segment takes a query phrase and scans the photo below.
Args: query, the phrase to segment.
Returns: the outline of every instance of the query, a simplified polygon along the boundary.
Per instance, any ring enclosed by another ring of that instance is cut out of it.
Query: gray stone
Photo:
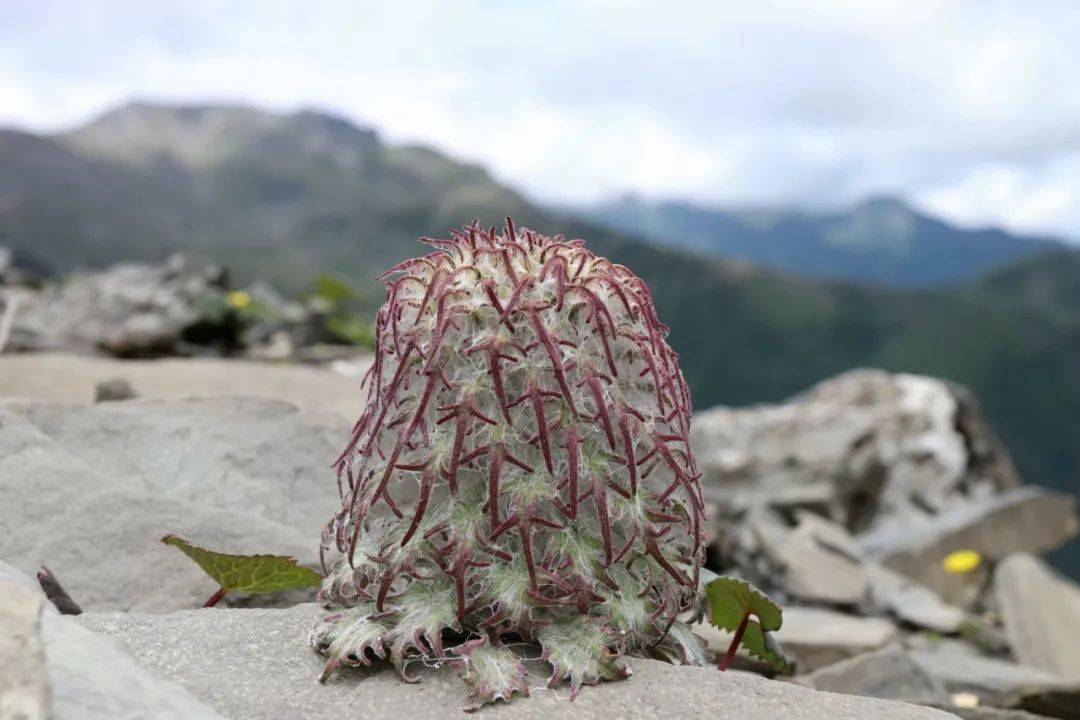
[[[120,401],[135,398],[136,394],[130,383],[125,378],[113,378],[96,383],[95,388],[95,402]]]
[[[891,613],[900,620],[922,628],[941,633],[951,634],[958,632],[967,619],[967,614],[960,609],[947,603],[931,590],[896,572],[871,563],[866,569],[870,584],[872,599],[876,606]]]
[[[887,699],[902,700],[924,705],[945,704],[950,700],[943,685],[918,666],[897,643],[884,648],[859,655],[819,669],[798,679],[808,686],[819,690]]]
[[[976,595],[985,579],[985,565],[1015,552],[1040,552],[1056,548],[1077,533],[1078,525],[1074,498],[1033,487],[1021,487],[1000,495],[956,504],[947,512],[918,521],[912,520],[862,537],[864,547],[885,566],[904,574],[938,593],[946,601],[966,607]],[[951,574],[944,569],[943,561],[950,552],[969,548],[980,553],[986,562],[980,571],[963,575]]]
[[[10,583],[40,594],[41,592],[40,587],[36,580],[25,572],[9,564],[0,558],[0,583]]]
[[[102,271],[76,274],[60,285],[53,285],[29,297],[17,318],[13,337],[21,338],[19,350],[52,350],[103,351],[123,356],[168,354],[176,350],[184,330],[198,321],[202,311],[201,302],[222,296],[220,269],[195,263],[176,255],[164,265],[119,264]]]
[[[39,661],[37,676],[45,690],[46,714],[8,714],[16,697],[8,693],[6,684],[12,679],[4,662],[5,653],[0,651],[0,716],[4,720],[27,720],[38,717],[65,720],[220,720],[220,716],[177,684],[156,678],[138,664],[112,640],[86,629],[59,613],[48,603],[32,577],[0,560],[0,626],[8,616],[2,608],[6,599],[16,596],[11,590],[35,601],[40,612],[40,624],[33,637],[39,652],[27,647],[18,659],[24,664]],[[13,638],[6,626],[0,633],[0,646]]]
[[[1038,558],[1027,554],[1015,554],[1000,562],[995,570],[994,589],[1005,630],[1014,654],[1023,664],[1075,680],[1080,680],[1080,587],[1059,576]]]
[[[868,588],[868,579],[858,555],[858,547],[842,527],[809,513],[803,513],[796,528],[789,531],[762,523],[757,526],[762,550],[782,573],[782,578],[774,580],[789,596],[802,601],[855,605],[863,600]]]
[[[63,530],[44,533],[23,557],[34,559],[23,566],[45,562],[64,580],[66,590],[85,608],[161,612],[201,606],[219,587],[184,554],[159,542],[163,536],[172,532],[208,549],[237,554],[271,553],[295,556],[308,566],[316,566],[316,554],[309,536],[249,514],[208,508],[203,505],[121,491],[100,493],[79,505],[77,510],[59,515],[56,520]],[[289,604],[314,598],[314,589],[295,594],[255,596],[244,602],[266,605]],[[227,597],[226,603],[240,598]]]
[[[839,524],[807,511],[798,511],[796,515],[797,521],[797,529],[812,537],[819,546],[853,562],[862,562],[865,557],[861,547],[845,528]]]
[[[981,656],[955,643],[941,643],[939,647],[932,649],[911,649],[909,654],[913,661],[926,673],[944,685],[949,693],[967,692],[975,694],[984,705],[1005,705],[1007,698],[1027,688],[1060,686],[1065,680],[1056,675],[1001,659]]]
[[[156,677],[142,667],[112,641],[88,630],[64,616],[49,612],[44,618],[43,632],[48,660],[49,679],[52,685],[52,700],[55,720],[142,720],[149,718],[164,720],[222,720],[216,712],[178,684]]]
[[[119,357],[159,357],[173,355],[248,355],[254,357],[326,362],[330,353],[352,359],[363,351],[344,343],[328,328],[328,318],[335,308],[331,303],[320,309],[291,302],[267,284],[259,282],[245,290],[246,300],[239,308],[232,305],[225,271],[220,267],[202,264],[177,254],[162,264],[120,263],[101,270],[79,272],[60,282],[49,283],[39,290],[27,286],[22,305],[12,332],[12,347],[20,351],[57,351],[107,354]],[[0,292],[18,285],[40,286],[23,272],[0,268]],[[312,354],[307,346],[326,346]],[[283,334],[285,342],[272,338]]]
[[[800,672],[806,673],[856,655],[882,647],[896,640],[898,636],[895,625],[889,620],[882,618],[865,618],[817,608],[785,607],[783,611],[783,626],[775,634],[786,652],[794,658]]]
[[[144,720],[151,717],[157,720],[221,720],[221,716],[178,684],[154,676],[133,659],[114,642],[75,623],[71,618],[48,612],[44,617],[43,630],[53,695],[52,699],[55,720]],[[220,674],[229,672],[230,667],[220,669]]]
[[[50,691],[43,644],[40,633],[40,623],[44,600],[41,594],[14,582],[0,580],[0,720],[47,720],[50,716]]]
[[[174,402],[134,401],[87,406],[27,401],[0,401],[0,546],[0,554],[27,573],[48,564],[84,609],[136,609],[155,613],[199,606],[217,588],[188,558],[158,541],[171,532],[210,549],[236,553],[292,554],[308,565],[316,564],[319,531],[338,506],[336,478],[329,468],[347,429],[338,420],[310,417],[283,403],[255,399],[223,398]],[[255,602],[282,603],[310,598],[307,594],[298,597],[259,596]]]
[[[417,720],[442,719],[466,706],[466,688],[450,668],[420,669],[423,679],[419,685],[404,684],[388,669],[340,672],[323,686],[315,682],[323,662],[307,645],[307,634],[321,611],[316,605],[304,605],[285,610],[200,610],[157,616],[83,614],[76,622],[122,640],[139,662],[156,675],[176,681],[233,720],[302,720],[331,717],[399,717]],[[742,673],[721,673],[712,668],[678,667],[651,660],[632,660],[633,676],[624,681],[585,688],[571,705],[565,686],[544,690],[541,677],[532,677],[532,696],[481,711],[493,717],[589,720],[593,718],[681,718],[758,720],[826,718],[834,720],[951,718],[948,713],[901,703],[819,692]]]
[[[944,511],[964,497],[990,495],[1016,486],[1019,481],[1006,452],[982,419],[966,391],[932,378],[859,369],[825,381],[785,404],[744,409],[716,408],[695,414],[691,436],[702,473],[707,498],[742,509],[761,505],[811,507],[857,533],[873,530],[883,521]]]

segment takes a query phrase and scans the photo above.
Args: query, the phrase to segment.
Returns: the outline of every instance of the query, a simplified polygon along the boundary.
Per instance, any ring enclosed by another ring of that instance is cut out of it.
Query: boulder
[[[981,603],[992,563],[1014,552],[1039,552],[1054,549],[1076,534],[1078,525],[1073,498],[1032,487],[1021,487],[1011,460],[964,389],[932,378],[859,369],[830,379],[785,404],[742,409],[717,408],[694,415],[691,438],[702,473],[703,493],[711,503],[715,565],[753,581],[782,601],[864,608],[863,597],[872,589],[872,605],[908,623],[942,632],[958,632],[969,610]],[[957,550],[975,550],[986,562],[967,573],[949,572],[942,561]]]
[[[76,619],[84,627],[120,639],[144,667],[159,676],[179,683],[233,720],[303,720],[330,717],[406,717],[418,720],[445,718],[467,704],[467,689],[449,667],[416,669],[423,677],[419,685],[405,684],[389,668],[341,671],[323,686],[315,682],[324,661],[309,648],[306,636],[322,610],[310,603],[285,610],[196,610],[158,616],[87,613]],[[499,717],[589,720],[593,718],[694,718],[754,720],[793,718],[942,720],[955,716],[933,709],[894,702],[820,692],[743,673],[721,673],[712,668],[679,667],[652,660],[633,659],[630,679],[585,688],[572,704],[563,685],[547,691],[542,675],[531,676],[532,696],[481,711]]]
[[[1021,553],[1008,557],[997,565],[994,576],[994,590],[1005,631],[1015,656],[1023,664],[1074,680],[1080,680],[1080,587],[1056,574],[1043,562],[1032,555]]]
[[[0,544],[0,554],[28,573],[48,564],[83,609],[136,609],[148,612],[164,612],[201,605],[217,588],[188,558],[158,541],[173,532],[199,545],[224,552],[287,554],[314,566],[321,528],[337,507],[337,482],[330,467],[346,430],[338,419],[304,414],[286,403],[248,398],[225,398],[170,402],[141,400],[85,406],[39,401],[0,401]],[[311,597],[306,593],[298,597],[260,596],[254,602],[293,602]]]
[[[24,273],[2,267],[4,258],[0,247],[0,308],[18,291],[21,303],[11,335],[11,349],[24,352],[59,351],[110,355],[123,358],[216,355],[319,362],[329,353],[350,358],[363,352],[332,330],[339,309],[336,304],[306,305],[290,301],[265,282],[258,282],[241,291],[230,291],[227,272],[220,267],[202,263],[178,253],[161,264],[119,263],[100,270],[76,272],[62,282],[38,283]],[[320,348],[309,360],[308,346]]]
[[[858,655],[828,666],[820,668],[807,675],[796,678],[797,682],[819,690],[887,699],[902,700],[924,705],[943,705],[950,701],[943,685],[915,663],[900,645],[893,644],[878,650]]]
[[[1020,482],[1008,456],[983,419],[966,391],[933,378],[871,370],[856,370],[825,381],[785,404],[743,409],[715,408],[694,415],[692,440],[703,475],[706,496],[716,502],[738,508],[760,506],[809,508],[837,521],[855,534],[874,529],[882,521],[944,511],[960,498],[993,494],[1016,486]]]
[[[941,595],[946,601],[965,607],[977,594],[984,582],[987,564],[1017,552],[1038,552],[1054,549],[1077,534],[1078,524],[1074,498],[1028,486],[1011,490],[1003,494],[956,503],[944,513],[917,519],[911,518],[905,523],[896,522],[860,538],[864,548],[883,565],[917,581]],[[985,561],[979,571],[966,574],[950,574],[942,562],[951,552],[967,549],[976,550]]]
[[[73,350],[85,352],[105,352],[120,356],[150,356],[175,353],[182,342],[185,330],[199,322],[205,301],[223,298],[224,276],[220,268],[199,264],[177,254],[161,266],[130,263],[119,264],[101,271],[76,274],[62,284],[53,285],[29,297],[16,318],[14,339],[19,340],[16,350]]]

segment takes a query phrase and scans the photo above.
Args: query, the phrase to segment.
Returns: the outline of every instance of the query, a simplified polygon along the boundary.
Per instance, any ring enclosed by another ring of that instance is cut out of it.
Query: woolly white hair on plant
[[[516,229],[510,219],[502,232],[471,226],[444,240],[426,240],[436,251],[401,263],[384,274],[388,297],[377,315],[375,361],[365,380],[368,401],[336,466],[342,506],[324,531],[322,547],[326,576],[319,598],[333,612],[313,630],[312,644],[328,657],[324,680],[341,664],[358,665],[389,656],[406,681],[405,662],[413,657],[444,658],[443,632],[474,638],[456,649],[477,706],[527,689],[519,659],[499,639],[512,635],[539,643],[552,670],[549,685],[569,677],[572,699],[582,685],[627,676],[624,655],[649,652],[680,656],[685,663],[703,658],[700,642],[677,619],[698,602],[698,576],[704,557],[702,496],[688,438],[691,410],[688,390],[645,283],[627,269],[590,252],[583,243]]]

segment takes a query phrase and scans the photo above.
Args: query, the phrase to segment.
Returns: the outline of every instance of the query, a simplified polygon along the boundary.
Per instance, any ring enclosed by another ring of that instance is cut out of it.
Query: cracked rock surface
[[[374,717],[434,720],[456,715],[466,703],[466,689],[450,668],[423,669],[420,685],[406,685],[389,669],[344,671],[323,686],[316,683],[323,661],[306,645],[306,632],[321,615],[318,605],[306,604],[283,610],[193,610],[161,616],[87,613],[77,618],[80,625],[120,640],[142,665],[159,677],[175,681],[232,720],[299,720],[328,717]],[[831,720],[943,720],[956,717],[943,711],[896,702],[814,691],[796,685],[736,672],[720,673],[714,668],[679,667],[652,660],[630,659],[634,674],[624,681],[587,688],[570,704],[565,684],[554,690],[540,689],[541,677],[531,677],[532,697],[480,710],[482,717],[540,718],[558,720],[685,718],[756,720],[827,718]]]

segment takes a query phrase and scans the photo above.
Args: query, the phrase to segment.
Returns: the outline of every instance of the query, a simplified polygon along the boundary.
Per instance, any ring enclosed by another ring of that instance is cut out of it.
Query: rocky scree
[[[388,655],[405,680],[411,658],[445,659],[444,631],[463,641],[448,652],[459,658],[476,705],[528,691],[520,658],[501,642],[509,635],[538,643],[551,668],[550,685],[569,677],[572,698],[582,685],[626,676],[625,654],[653,652],[686,662],[704,662],[704,646],[678,618],[698,607],[698,573],[704,559],[704,507],[689,439],[690,395],[644,283],[630,271],[590,252],[582,243],[515,229],[510,220],[502,232],[471,226],[445,240],[425,240],[437,250],[386,272],[387,300],[376,316],[376,359],[365,381],[368,401],[336,466],[342,506],[324,530],[322,546],[326,574],[319,598],[332,612],[313,630],[312,645],[328,657],[323,680],[340,665],[364,665]]]

